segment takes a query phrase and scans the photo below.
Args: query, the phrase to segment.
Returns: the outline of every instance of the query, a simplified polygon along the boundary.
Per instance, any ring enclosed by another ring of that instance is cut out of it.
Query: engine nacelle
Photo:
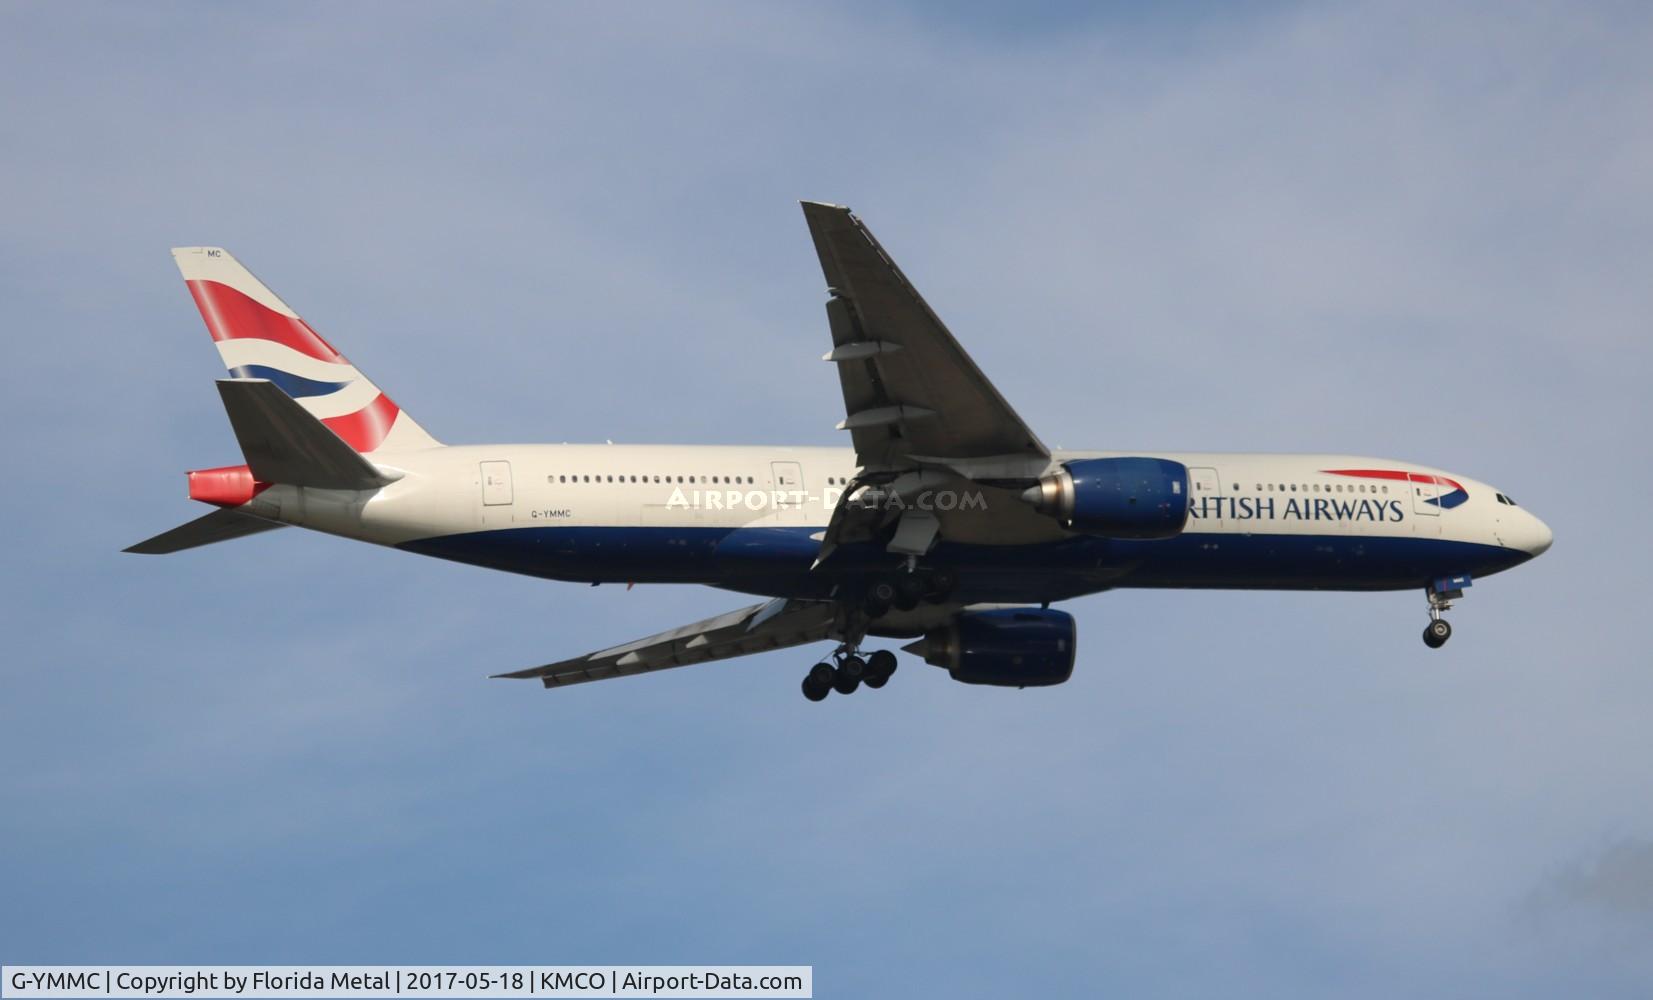
[[[1143,457],[1079,459],[1067,463],[1022,494],[1041,511],[1053,515],[1069,530],[1100,536],[1127,539],[1161,539],[1179,536],[1188,520],[1189,488],[1187,467],[1172,460]]]
[[[922,656],[930,664],[946,668],[954,680],[966,683],[1013,687],[1048,686],[1062,683],[1071,677],[1076,655],[1076,626],[1073,617],[1065,612],[1036,608],[1005,608],[962,612],[946,625],[929,631],[924,638],[903,648]]]

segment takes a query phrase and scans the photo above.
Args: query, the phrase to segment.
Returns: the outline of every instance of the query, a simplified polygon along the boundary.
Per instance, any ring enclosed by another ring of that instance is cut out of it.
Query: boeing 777
[[[826,641],[836,648],[807,671],[801,687],[811,701],[885,685],[898,666],[894,651],[862,652],[870,637],[914,640],[902,647],[966,683],[1022,687],[1060,684],[1071,676],[1076,656],[1076,621],[1053,603],[1121,587],[1370,591],[1422,589],[1428,604],[1424,643],[1438,649],[1452,633],[1443,613],[1473,582],[1527,562],[1551,546],[1551,529],[1501,491],[1461,474],[1407,462],[1336,454],[1168,453],[1051,450],[1018,415],[936,316],[859,218],[841,206],[805,202],[804,213],[825,277],[830,362],[841,384],[849,447],[441,444],[224,249],[192,246],[172,253],[231,377],[216,383],[244,461],[188,473],[188,495],[217,509],[126,551],[165,554],[291,525],[493,569],[568,582],[701,584],[763,597],[762,603],[595,652],[500,675],[557,687]]]

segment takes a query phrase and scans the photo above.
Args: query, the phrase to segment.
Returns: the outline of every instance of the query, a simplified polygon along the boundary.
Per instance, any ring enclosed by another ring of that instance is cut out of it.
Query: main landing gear
[[[835,634],[844,641],[830,658],[813,666],[802,682],[802,692],[809,701],[821,701],[834,691],[848,696],[864,685],[873,689],[882,688],[898,668],[896,654],[887,650],[875,651],[863,657],[858,651],[870,623],[895,610],[905,612],[915,610],[922,602],[939,603],[947,600],[957,586],[958,575],[950,568],[921,566],[916,557],[909,556],[903,568],[877,573],[847,594],[840,608],[840,630]]]
[[[947,598],[957,583],[957,575],[950,569],[927,570],[910,567],[908,569],[875,579],[867,587],[862,608],[870,618],[879,618],[893,608],[900,611],[913,611],[922,602],[939,603]]]
[[[814,665],[802,682],[802,692],[807,699],[817,702],[824,699],[833,691],[846,695],[854,693],[862,684],[874,689],[883,688],[898,667],[895,654],[887,650],[878,650],[863,659],[856,651],[846,646],[839,649],[831,656],[835,663],[821,662]]]
[[[1428,600],[1430,621],[1423,632],[1423,641],[1429,648],[1436,649],[1442,647],[1452,635],[1452,627],[1441,615],[1452,607],[1452,601],[1463,598],[1463,588],[1470,585],[1470,578],[1466,575],[1437,579],[1425,588]]]

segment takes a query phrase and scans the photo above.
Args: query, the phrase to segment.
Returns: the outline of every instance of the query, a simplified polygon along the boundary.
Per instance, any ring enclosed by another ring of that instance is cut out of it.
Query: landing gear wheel
[[[855,655],[848,655],[840,661],[835,673],[833,688],[841,694],[848,695],[854,692],[866,675],[867,666],[865,661]]]
[[[802,690],[805,697],[812,702],[819,702],[833,691],[836,673],[831,663],[821,662],[815,664],[806,675],[802,683]]]
[[[940,569],[932,573],[929,580],[930,586],[923,599],[931,603],[939,603],[945,601],[957,584],[957,575],[952,570]]]
[[[916,608],[925,595],[928,588],[925,580],[914,574],[909,573],[897,577],[894,586],[895,594],[892,604],[899,610],[910,611]]]
[[[864,682],[869,688],[876,689],[882,688],[886,684],[897,668],[897,659],[894,653],[887,650],[880,650],[871,654],[867,660],[867,670]]]
[[[1423,641],[1429,648],[1439,648],[1445,644],[1450,637],[1452,632],[1450,624],[1444,619],[1433,619],[1423,632]]]

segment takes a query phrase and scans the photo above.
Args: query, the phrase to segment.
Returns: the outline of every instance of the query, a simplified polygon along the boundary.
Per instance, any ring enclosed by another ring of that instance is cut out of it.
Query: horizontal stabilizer
[[[220,509],[129,547],[123,552],[143,554],[167,554],[259,533],[285,526],[281,523],[269,521],[231,509]]]
[[[217,383],[229,420],[254,478],[262,482],[328,489],[364,490],[377,488],[393,481],[273,382],[262,379],[223,379]]]

